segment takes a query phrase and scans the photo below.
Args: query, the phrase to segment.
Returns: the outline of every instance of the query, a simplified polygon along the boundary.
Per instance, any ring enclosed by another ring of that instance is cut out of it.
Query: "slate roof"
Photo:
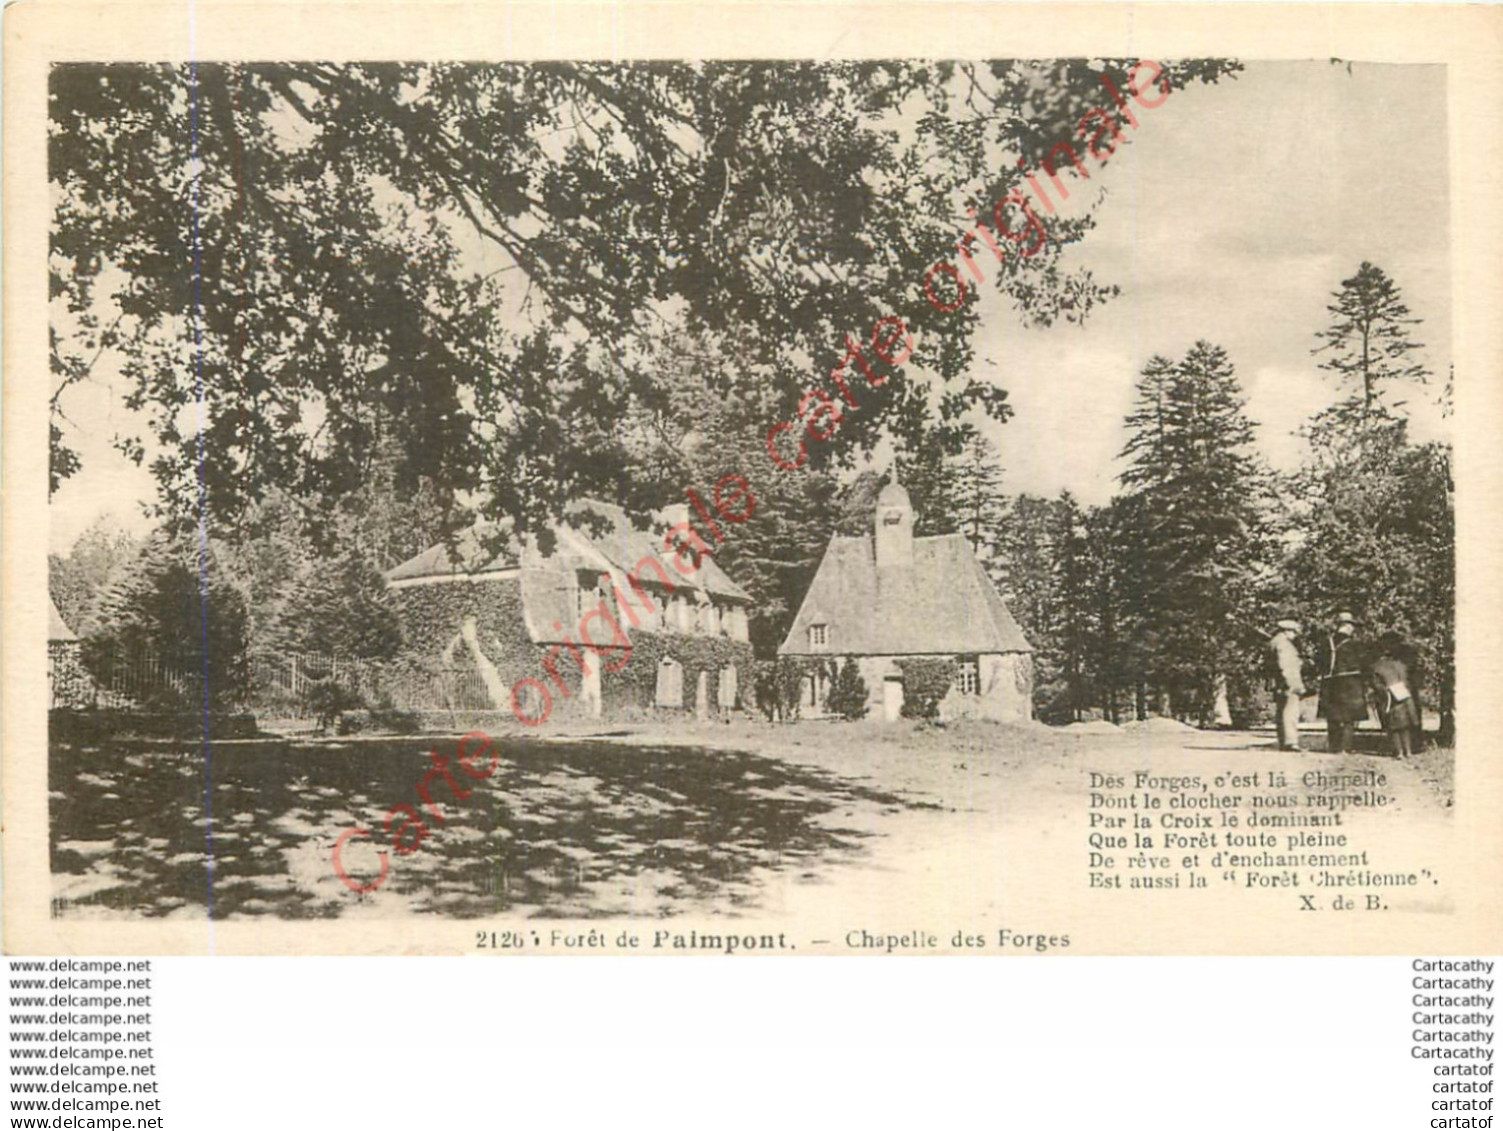
[[[674,564],[675,556],[664,549],[664,533],[667,523],[659,524],[658,532],[640,530],[633,525],[623,509],[615,505],[592,501],[579,505],[582,510],[585,506],[611,521],[611,530],[592,536],[587,529],[576,532],[619,568],[629,572],[645,557],[655,558],[662,562],[669,578],[677,585],[702,589],[714,595],[750,604],[751,596],[730,578],[711,557],[703,557],[698,569],[686,575],[680,574]],[[697,516],[691,516],[696,528],[713,551],[714,539]],[[657,573],[649,567],[639,575],[645,585],[657,579]],[[727,533],[727,539],[735,537],[734,530]]]
[[[877,569],[872,535],[833,538],[780,651],[784,655],[950,655],[1033,651],[962,534],[913,538],[911,563]],[[829,626],[826,647],[810,649],[808,628],[816,623]]]
[[[595,501],[578,503],[571,511],[590,510],[607,521],[607,528],[595,534],[589,526],[571,527],[566,538],[562,526],[553,554],[543,558],[513,537],[506,537],[499,552],[486,552],[479,527],[458,537],[452,550],[439,543],[386,572],[388,582],[434,579],[463,580],[520,569],[524,612],[532,639],[538,642],[553,642],[572,632],[578,617],[574,602],[575,588],[572,575],[577,571],[612,567],[631,574],[644,557],[661,563],[666,576],[682,591],[699,589],[726,600],[749,604],[752,598],[709,557],[702,558],[698,570],[683,576],[674,565],[674,555],[663,548],[662,534],[637,529],[620,506]],[[661,586],[657,572],[649,565],[636,574],[645,587]]]
[[[453,549],[440,542],[386,572],[385,577],[390,582],[394,581],[481,574],[519,568],[522,550],[510,536],[499,553],[486,553],[479,530],[470,530],[457,535]]]

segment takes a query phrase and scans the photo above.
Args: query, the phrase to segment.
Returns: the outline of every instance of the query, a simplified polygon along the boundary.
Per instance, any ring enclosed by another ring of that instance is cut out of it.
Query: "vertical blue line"
[[[198,417],[197,448],[199,523],[199,572],[202,662],[202,750],[204,761],[204,782],[206,855],[206,904],[212,939],[214,863],[212,797],[212,752],[210,738],[210,706],[209,683],[210,674],[208,621],[209,613],[207,568],[207,492],[204,459],[204,417],[202,259],[199,196],[203,170],[200,159],[198,103],[199,88],[197,61],[190,57],[190,192],[194,355]]]

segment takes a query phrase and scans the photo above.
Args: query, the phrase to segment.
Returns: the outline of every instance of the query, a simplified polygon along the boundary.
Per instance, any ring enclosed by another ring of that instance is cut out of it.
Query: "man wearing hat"
[[[1366,660],[1363,648],[1356,638],[1356,624],[1351,612],[1340,612],[1337,617],[1336,630],[1329,635],[1321,666],[1324,675],[1320,689],[1319,712],[1328,724],[1328,751],[1341,754],[1350,748],[1356,724],[1369,718],[1364,675]]]
[[[1276,675],[1278,699],[1276,721],[1279,750],[1299,751],[1298,728],[1301,696],[1305,694],[1302,672],[1302,663],[1296,642],[1300,627],[1297,621],[1287,619],[1277,622],[1277,631],[1270,639],[1269,644]]]

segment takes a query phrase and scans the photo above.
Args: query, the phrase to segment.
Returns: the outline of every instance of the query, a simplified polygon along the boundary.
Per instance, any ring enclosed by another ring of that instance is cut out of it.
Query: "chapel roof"
[[[790,655],[816,654],[810,647],[808,628],[814,624],[827,624],[827,643],[817,654],[896,655],[1029,652],[1033,650],[962,534],[913,538],[910,562],[878,568],[871,536],[834,536],[779,653]]]

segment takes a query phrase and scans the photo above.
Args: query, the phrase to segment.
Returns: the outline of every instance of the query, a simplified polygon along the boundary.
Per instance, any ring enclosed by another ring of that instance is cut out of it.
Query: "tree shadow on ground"
[[[505,741],[495,774],[478,782],[449,767],[467,796],[459,800],[440,777],[429,784],[443,820],[425,808],[416,788],[431,768],[430,747],[452,759],[455,744],[395,740],[342,745],[267,743],[215,746],[208,762],[197,748],[52,745],[50,758],[51,855],[57,915],[125,914],[230,917],[334,918],[358,909],[362,914],[424,913],[460,919],[511,913],[566,917],[661,916],[754,908],[768,876],[789,870],[815,881],[836,864],[857,860],[880,817],[923,805],[818,771],[743,752],[591,742]],[[353,827],[372,834],[347,843],[342,860],[357,884],[379,875],[378,849],[387,852],[390,874],[375,895],[359,895],[336,877],[331,854],[337,836]],[[403,803],[425,818],[403,838],[416,849],[403,856],[392,849],[403,815],[386,828],[389,811]]]

